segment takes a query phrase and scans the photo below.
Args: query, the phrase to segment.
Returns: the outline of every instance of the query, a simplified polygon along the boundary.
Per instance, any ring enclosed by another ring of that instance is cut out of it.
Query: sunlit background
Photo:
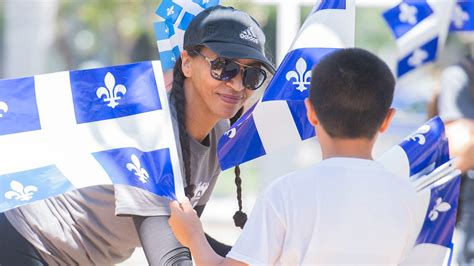
[[[0,0],[0,79],[14,78],[54,72],[124,64],[140,61],[159,59],[152,23],[158,20],[155,11],[161,1],[157,0]],[[401,140],[428,118],[426,110],[434,92],[437,88],[439,72],[444,67],[457,61],[465,52],[465,48],[455,35],[448,37],[447,44],[436,65],[408,75],[405,81],[398,84],[394,104],[398,111],[393,128],[377,143],[376,156]],[[259,21],[267,36],[267,49],[277,65],[289,47],[299,28],[316,1],[302,0],[273,0],[237,1],[223,0],[223,4],[233,6],[248,12]],[[292,169],[303,167],[321,160],[317,141],[310,140],[293,149],[242,165],[244,210],[249,212],[257,194],[268,182]],[[397,4],[399,1],[385,0],[357,1],[355,46],[370,50],[384,59],[391,68],[395,69],[396,57],[395,42],[380,13]],[[204,213],[205,228],[216,238],[232,244],[239,232],[232,224],[232,216],[237,208],[232,169],[221,175],[213,196]],[[147,263],[139,251],[125,263],[130,265]]]

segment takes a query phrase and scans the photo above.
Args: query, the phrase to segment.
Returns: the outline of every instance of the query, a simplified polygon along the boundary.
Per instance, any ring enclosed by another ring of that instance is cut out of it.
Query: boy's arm
[[[221,256],[225,257],[227,253],[228,254],[232,247],[221,242],[220,242],[212,237],[206,233],[205,233],[207,241],[208,241],[211,247],[215,252]],[[201,217],[202,214],[206,205],[202,205],[198,205],[193,208],[196,212],[198,217]]]
[[[247,265],[239,261],[222,257],[215,253],[207,241],[200,221],[191,205],[186,198],[180,205],[178,201],[172,201],[170,204],[171,212],[171,216],[169,220],[169,223],[177,239],[185,246],[189,247],[197,265]]]

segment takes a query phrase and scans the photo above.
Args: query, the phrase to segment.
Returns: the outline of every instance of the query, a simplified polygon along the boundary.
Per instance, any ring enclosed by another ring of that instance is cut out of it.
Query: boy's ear
[[[192,69],[191,58],[187,52],[188,51],[183,50],[181,53],[181,66],[183,73],[187,79],[188,78],[191,77],[192,73]]]
[[[391,123],[396,112],[397,111],[393,108],[389,108],[389,109],[385,118],[379,130],[380,133],[384,133],[388,128]]]
[[[312,104],[309,100],[309,98],[307,98],[304,100],[307,112],[307,117],[311,125],[315,126],[319,123],[315,112]]]

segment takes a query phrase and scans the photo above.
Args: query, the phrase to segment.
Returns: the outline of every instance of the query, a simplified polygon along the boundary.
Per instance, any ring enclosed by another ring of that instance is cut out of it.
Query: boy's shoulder
[[[370,160],[366,160],[353,158],[331,158],[333,159],[328,159],[302,169],[297,170],[278,178],[270,184],[269,189],[275,190],[278,189],[288,190],[292,187],[303,186],[309,186],[313,185],[322,186],[334,184],[338,184],[338,180],[347,181],[360,182],[359,177],[373,177],[373,179],[383,180],[395,186],[404,187],[408,190],[412,190],[412,187],[408,180],[403,179],[395,175],[378,162]]]

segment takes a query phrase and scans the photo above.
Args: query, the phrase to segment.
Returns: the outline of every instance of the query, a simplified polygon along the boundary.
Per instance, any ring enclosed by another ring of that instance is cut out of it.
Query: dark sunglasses
[[[240,73],[242,73],[242,83],[245,88],[252,90],[256,90],[263,84],[267,77],[266,71],[259,67],[245,65],[230,59],[219,57],[213,60],[200,53],[199,51],[194,51],[203,57],[210,64],[211,68],[211,76],[215,79],[221,81],[226,81],[230,80],[236,76]]]

